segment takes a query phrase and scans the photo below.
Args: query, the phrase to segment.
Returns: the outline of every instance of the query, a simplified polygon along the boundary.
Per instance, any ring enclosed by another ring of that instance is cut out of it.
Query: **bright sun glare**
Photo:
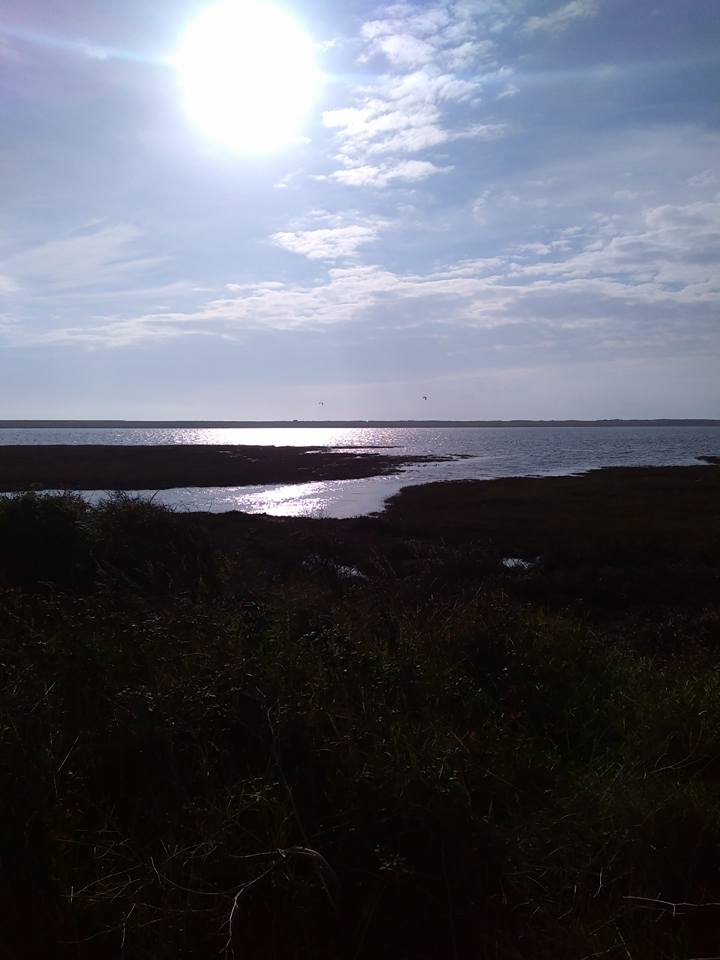
[[[223,0],[204,9],[188,26],[175,58],[183,89],[186,109],[197,127],[209,138],[226,146],[249,152],[267,152],[280,149],[298,139],[300,130],[319,83],[312,42],[287,13],[261,0]]]

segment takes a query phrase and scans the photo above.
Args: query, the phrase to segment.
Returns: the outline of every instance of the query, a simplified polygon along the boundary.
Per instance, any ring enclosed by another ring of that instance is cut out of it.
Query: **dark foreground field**
[[[404,490],[382,518],[341,521],[282,520],[241,515],[180,515],[120,497],[92,510],[76,499],[29,496],[0,504],[0,956],[12,958],[317,958],[571,960],[601,956],[647,960],[715,957],[720,949],[720,467],[598,471],[585,477],[446,484]],[[505,567],[508,557],[531,564]]]

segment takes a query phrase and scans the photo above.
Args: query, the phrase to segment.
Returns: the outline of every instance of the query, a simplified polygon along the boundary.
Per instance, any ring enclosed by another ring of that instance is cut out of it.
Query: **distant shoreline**
[[[111,429],[199,428],[242,429],[311,428],[461,428],[558,427],[635,427],[720,426],[720,419],[662,419],[549,420],[329,420],[276,420],[260,421],[171,420],[0,420],[0,430],[19,429]]]

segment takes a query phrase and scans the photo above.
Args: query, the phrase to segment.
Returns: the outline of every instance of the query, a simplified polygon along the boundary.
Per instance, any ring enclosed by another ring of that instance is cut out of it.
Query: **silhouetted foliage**
[[[195,591],[211,585],[215,577],[215,557],[207,541],[195,530],[177,523],[170,509],[121,493],[108,498],[93,509],[78,495],[68,493],[56,496],[28,493],[16,497],[0,499],[0,541],[3,545],[0,561],[0,583],[28,590],[44,587],[84,592],[101,586],[115,587],[121,580],[140,588],[143,593]]]
[[[615,953],[643,960],[714,955],[720,894],[720,722],[717,659],[720,611],[708,531],[658,518],[650,534],[631,524],[633,543],[602,551],[594,568],[587,543],[607,536],[607,518],[585,515],[583,543],[530,530],[525,544],[512,529],[483,540],[480,525],[440,524],[435,512],[424,529],[402,501],[380,521],[277,521],[269,518],[180,516],[149,503],[117,496],[94,509],[73,497],[28,496],[1,503],[0,684],[0,918],[4,955],[14,958],[241,956],[264,958],[572,958]],[[700,572],[692,594],[651,599],[647,580],[677,566],[684,542],[684,577]],[[508,570],[498,562],[508,548],[531,543],[550,561]],[[642,544],[665,543],[665,552],[642,554]]]
[[[68,587],[85,582],[91,574],[90,558],[92,546],[92,535],[88,526],[88,506],[78,495],[55,497],[29,493],[17,497],[0,499],[0,583],[30,589],[46,583],[58,587]]]

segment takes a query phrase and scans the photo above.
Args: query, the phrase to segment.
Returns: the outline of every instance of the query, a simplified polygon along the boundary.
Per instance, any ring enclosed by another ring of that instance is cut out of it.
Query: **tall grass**
[[[74,497],[28,496],[0,504],[0,659],[1,953],[11,958],[76,957],[428,958],[690,958],[716,954],[720,916],[720,681],[714,656],[689,636],[691,620],[678,616],[673,650],[656,657],[637,651],[637,617],[605,623],[577,607],[542,603],[519,587],[547,574],[501,570],[432,592],[417,577],[393,578],[378,558],[367,581],[336,577],[331,564],[291,565],[278,556],[279,577],[268,557],[220,555],[196,530],[165,509],[120,497],[93,509]],[[711,634],[719,609],[709,598],[705,612]]]

